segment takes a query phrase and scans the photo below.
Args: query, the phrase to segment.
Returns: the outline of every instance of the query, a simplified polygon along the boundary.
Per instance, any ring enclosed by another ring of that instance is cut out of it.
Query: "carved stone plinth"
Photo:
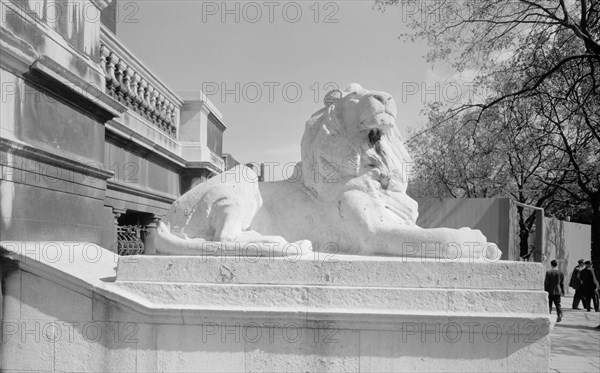
[[[156,372],[207,371],[330,371],[334,372],[405,371],[547,371],[550,348],[549,334],[551,319],[547,312],[546,294],[542,290],[543,269],[541,264],[512,262],[482,263],[455,263],[398,258],[348,256],[261,257],[251,256],[133,256],[123,257],[88,242],[0,242],[12,270],[5,275],[3,327],[3,369],[19,371]]]
[[[239,255],[219,256],[142,256],[119,260],[116,286],[139,297],[150,305],[149,315],[158,323],[184,324],[188,327],[172,325],[164,328],[183,342],[201,350],[232,351],[228,356],[235,365],[250,371],[304,371],[308,370],[355,371],[547,371],[550,351],[549,333],[551,324],[547,309],[547,294],[542,290],[543,269],[540,264],[499,261],[495,263],[471,263],[399,258],[347,256],[310,253],[302,257],[260,257]],[[194,355],[193,350],[175,353],[183,362]]]

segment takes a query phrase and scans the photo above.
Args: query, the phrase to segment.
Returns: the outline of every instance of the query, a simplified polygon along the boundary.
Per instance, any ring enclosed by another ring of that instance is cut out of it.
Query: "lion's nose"
[[[392,97],[390,96],[385,96],[382,94],[374,94],[373,97],[374,98],[383,104],[387,104],[385,103]]]

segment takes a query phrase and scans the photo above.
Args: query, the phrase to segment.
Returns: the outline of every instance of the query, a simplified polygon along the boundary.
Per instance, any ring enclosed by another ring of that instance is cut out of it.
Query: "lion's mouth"
[[[369,147],[372,148],[380,159],[380,163],[387,166],[385,161],[387,156],[385,151],[382,146],[381,141],[383,134],[384,136],[384,131],[379,128],[373,128],[369,130],[368,135]]]
[[[382,131],[380,129],[376,128],[375,129],[371,129],[368,134],[368,136],[369,142],[371,146],[375,146],[380,140],[382,135]]]

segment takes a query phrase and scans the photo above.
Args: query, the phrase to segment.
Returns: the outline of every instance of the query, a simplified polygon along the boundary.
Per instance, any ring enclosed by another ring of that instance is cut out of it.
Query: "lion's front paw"
[[[481,245],[485,244],[487,240],[480,230],[464,227],[457,230],[457,234],[456,241],[461,244],[468,243],[476,243]]]
[[[492,243],[486,243],[484,246],[483,254],[483,258],[488,261],[496,261],[501,259],[502,253],[501,251],[496,244]]]

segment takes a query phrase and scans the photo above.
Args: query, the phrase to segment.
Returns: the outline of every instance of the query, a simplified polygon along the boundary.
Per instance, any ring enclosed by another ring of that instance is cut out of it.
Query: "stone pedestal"
[[[94,244],[78,242],[0,242],[4,251],[2,341],[0,345],[3,371],[155,372],[326,371],[332,372],[430,371],[525,371],[534,372],[547,371],[550,348],[549,333],[551,322],[542,285],[544,271],[541,264],[510,262],[452,263],[399,258],[317,255],[279,257],[235,255],[219,256],[119,256]]]
[[[226,362],[213,368],[221,370],[229,366],[251,371],[543,371],[548,369],[550,318],[548,314],[546,293],[542,290],[543,268],[538,264],[511,262],[481,263],[455,263],[414,259],[309,254],[303,257],[248,257],[244,255],[183,257],[145,256],[119,259],[116,286],[142,298],[152,306],[148,313],[158,325],[157,348],[161,364],[175,364],[178,370],[193,369],[195,363],[212,354],[226,357]]]

